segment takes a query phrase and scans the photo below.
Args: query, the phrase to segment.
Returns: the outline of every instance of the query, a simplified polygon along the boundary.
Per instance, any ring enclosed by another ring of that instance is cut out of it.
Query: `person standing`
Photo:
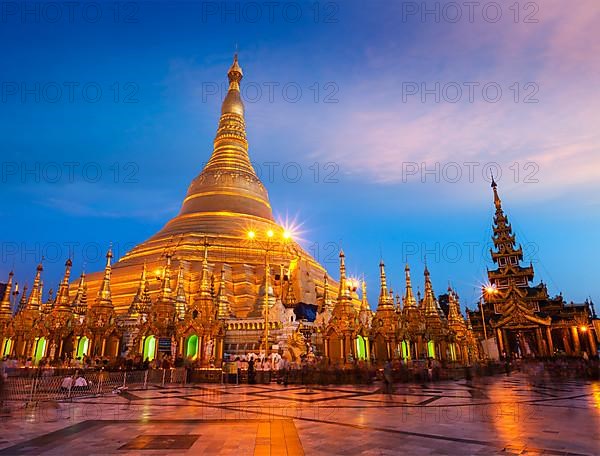
[[[248,383],[251,384],[255,384],[255,378],[256,374],[255,369],[255,363],[253,358],[250,358],[248,362]]]
[[[390,361],[388,360],[385,365],[384,368],[383,376],[384,384],[384,392],[391,397],[391,396],[393,392],[393,378],[392,365]]]

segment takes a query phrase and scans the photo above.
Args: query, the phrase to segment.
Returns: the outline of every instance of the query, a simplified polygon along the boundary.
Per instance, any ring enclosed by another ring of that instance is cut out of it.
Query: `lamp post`
[[[499,290],[497,289],[495,285],[489,284],[482,287],[482,294],[479,301],[482,320],[482,323],[484,335],[484,339],[487,347],[487,331],[484,311],[483,306],[484,296],[488,298],[488,299],[494,295],[498,294]]]
[[[488,341],[487,340],[487,334],[485,318],[483,307],[483,300],[484,299],[480,298],[479,303],[480,310],[482,321],[484,337],[484,340]]]
[[[270,274],[269,253],[273,246],[272,242],[276,235],[272,228],[266,231],[266,236],[264,240],[258,240],[256,232],[252,230],[247,232],[247,238],[251,241],[255,243],[264,250],[265,256],[265,279],[264,302],[264,316],[265,320],[264,337],[263,341],[265,353],[265,358],[268,354],[269,340],[269,296]],[[281,235],[281,240],[284,242],[291,240],[291,233],[284,229]]]

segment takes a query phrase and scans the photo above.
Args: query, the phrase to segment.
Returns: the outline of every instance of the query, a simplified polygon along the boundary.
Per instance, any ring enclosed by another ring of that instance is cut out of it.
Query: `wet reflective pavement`
[[[339,455],[436,454],[484,455],[495,454],[600,454],[600,382],[560,380],[533,383],[521,373],[512,376],[480,379],[469,384],[464,381],[423,384],[399,384],[392,395],[381,394],[381,385],[366,386],[286,387],[278,385],[194,385],[190,387],[156,388],[99,398],[82,399],[70,403],[40,404],[36,407],[24,408],[14,404],[10,416],[1,418],[0,454],[178,454]]]

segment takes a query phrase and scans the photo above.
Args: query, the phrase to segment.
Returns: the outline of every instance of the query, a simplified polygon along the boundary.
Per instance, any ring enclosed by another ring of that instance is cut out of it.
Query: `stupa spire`
[[[459,305],[457,295],[451,287],[448,287],[449,306],[448,309],[448,319],[449,323],[459,324],[460,325],[464,325],[465,323],[459,309]]]
[[[204,247],[204,255],[202,263],[201,281],[200,288],[200,293],[201,297],[207,299],[212,298],[211,289],[211,282],[209,269],[208,262],[208,244],[209,243],[205,242]]]
[[[172,301],[173,297],[172,298],[171,277],[171,261],[172,257],[170,253],[166,253],[166,264],[164,268],[162,281],[161,284],[161,289],[159,297],[159,301]]]
[[[424,274],[425,278],[425,293],[422,306],[424,312],[426,316],[439,316],[436,299],[434,293],[432,285],[428,268],[425,266]]]
[[[102,281],[95,304],[102,307],[113,307],[112,302],[112,298],[110,285],[112,268],[111,267],[111,261],[113,257],[112,246],[110,246],[106,254],[106,261],[103,280]]]
[[[58,290],[55,306],[55,308],[61,311],[71,311],[69,300],[69,281],[72,265],[72,261],[69,257],[65,264],[65,272],[61,283]]]
[[[380,261],[379,267],[380,269],[380,293],[379,298],[378,307],[388,307],[393,306],[393,298],[390,298],[390,293],[388,292],[386,275],[385,272],[385,265],[383,261]]]
[[[0,321],[8,320],[12,317],[11,300],[10,302],[12,289],[13,279],[14,274],[12,270],[8,276],[8,281],[1,300],[0,303]]]
[[[337,294],[341,297],[345,297],[350,298],[350,293],[347,286],[346,274],[345,259],[345,255],[343,251],[344,250],[340,250],[339,256],[340,262],[339,270],[340,272],[339,293]]]
[[[26,283],[23,287],[23,291],[20,299],[17,311],[17,313],[23,311],[27,306],[27,293],[28,287]]]
[[[406,286],[405,295],[403,299],[403,306],[405,309],[412,308],[417,308],[417,302],[413,293],[412,285],[411,281],[410,272],[410,268],[408,264],[406,264],[405,269],[405,274]]]
[[[491,174],[491,188],[493,189],[494,199],[494,203],[497,211],[502,211],[501,200],[498,194],[497,188],[497,184],[494,179],[493,174]]]
[[[361,282],[361,310],[363,311],[370,310],[370,307],[368,302],[367,293],[367,287],[366,282],[363,277],[363,279]]]
[[[27,301],[27,308],[35,311],[39,311],[42,303],[42,289],[41,274],[43,270],[42,263],[39,263],[36,269],[36,273],[33,285],[32,290]]]
[[[187,297],[185,292],[184,281],[184,273],[183,266],[180,261],[177,280],[177,285],[175,303],[177,315],[181,319],[185,318],[185,313],[187,309]]]
[[[130,315],[136,315],[148,312],[151,301],[148,289],[147,271],[146,262],[144,262],[142,271],[139,282],[138,288],[130,306],[129,311]]]
[[[76,293],[75,297],[72,303],[73,309],[75,313],[81,316],[86,314],[87,310],[87,285],[85,276],[85,272],[82,272],[80,276]]]

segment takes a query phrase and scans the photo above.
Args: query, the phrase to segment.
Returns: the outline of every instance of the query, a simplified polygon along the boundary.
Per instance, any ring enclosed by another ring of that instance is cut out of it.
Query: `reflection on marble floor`
[[[463,381],[420,385],[397,384],[393,396],[381,394],[379,384],[370,387],[338,386],[308,388],[273,385],[238,386],[210,385],[131,391],[122,396],[83,399],[69,403],[43,404],[28,409],[12,403],[11,415],[1,417],[0,454],[199,454],[322,455],[443,454],[598,454],[600,450],[600,382],[570,381],[532,384],[524,376],[515,376],[490,378],[468,384]]]

